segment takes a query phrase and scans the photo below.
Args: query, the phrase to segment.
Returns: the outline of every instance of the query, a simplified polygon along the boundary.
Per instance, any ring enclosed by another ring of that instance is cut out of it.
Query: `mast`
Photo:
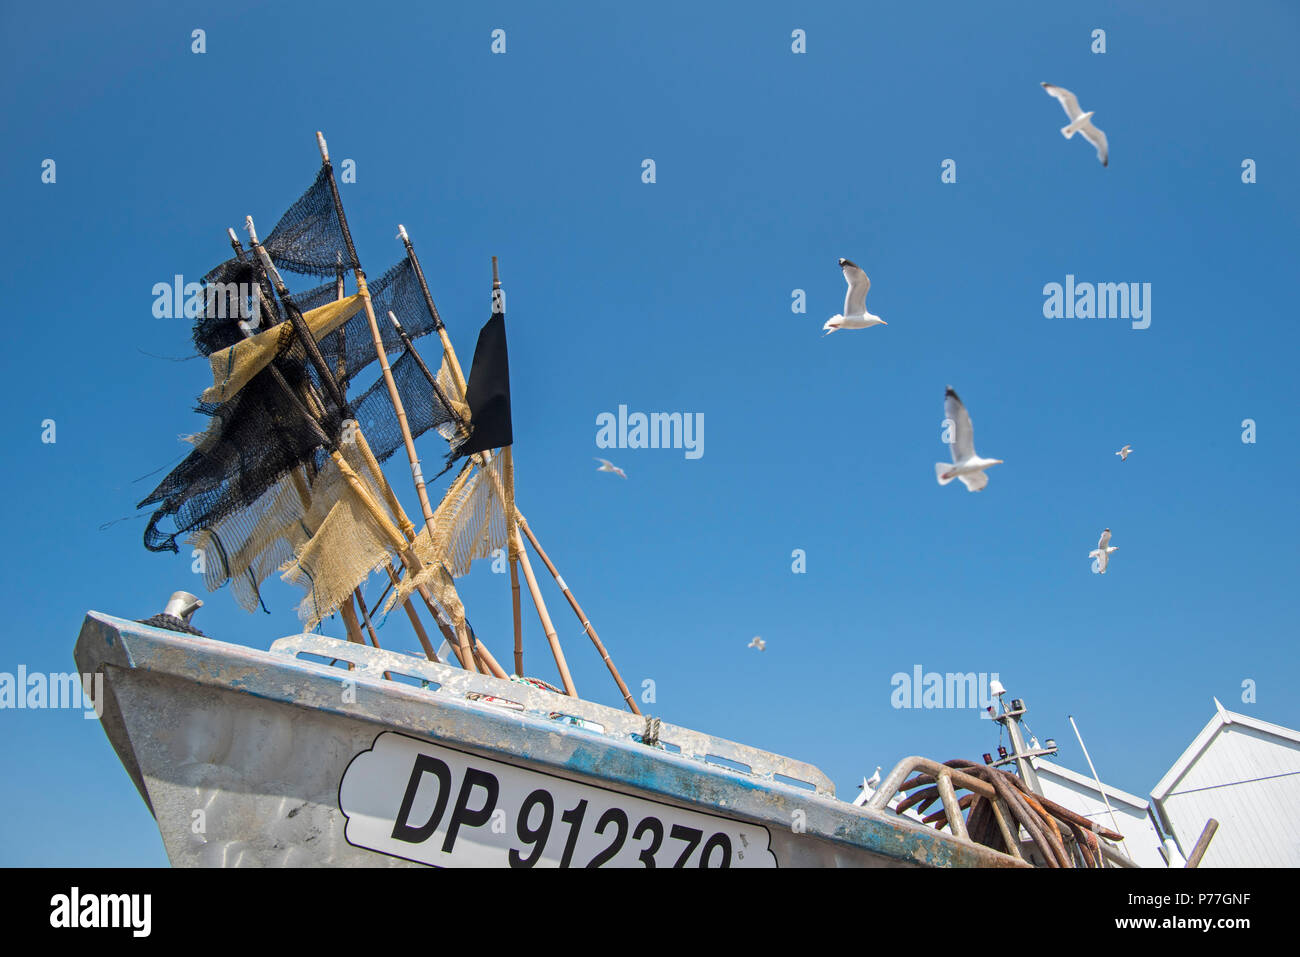
[[[1035,794],[1043,796],[1043,790],[1030,759],[1034,757],[1055,754],[1057,749],[1053,740],[1047,740],[1050,747],[1030,749],[1026,744],[1021,729],[1021,722],[1028,709],[1022,699],[1012,699],[1009,709],[1003,699],[1006,693],[1000,682],[992,686],[1002,711],[997,711],[997,706],[990,705],[987,710],[994,721],[1002,725],[1007,731],[1013,747],[1008,755],[1005,748],[999,748],[999,760],[992,761],[989,755],[985,755],[986,763],[996,767],[1004,764],[1015,763],[1020,777]]]

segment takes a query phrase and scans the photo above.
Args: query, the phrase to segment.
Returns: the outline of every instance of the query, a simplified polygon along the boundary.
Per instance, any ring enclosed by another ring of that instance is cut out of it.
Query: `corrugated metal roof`
[[[1154,800],[1159,801],[1172,790],[1173,786],[1211,742],[1221,728],[1234,723],[1271,735],[1300,744],[1300,732],[1249,716],[1227,711],[1215,697],[1216,714],[1169,770],[1152,789],[1151,795]]]
[[[1300,732],[1227,710],[1216,700],[1216,714],[1155,787],[1151,799],[1163,825],[1186,855],[1210,817],[1220,823],[1201,866],[1300,866]]]

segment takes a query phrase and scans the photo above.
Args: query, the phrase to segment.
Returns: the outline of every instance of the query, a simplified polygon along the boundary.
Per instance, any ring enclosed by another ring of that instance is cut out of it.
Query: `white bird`
[[[874,796],[874,789],[879,785],[881,778],[880,773],[881,769],[878,765],[875,772],[870,778],[864,778],[862,784],[858,786],[861,793],[852,802],[854,806],[862,806]]]
[[[758,636],[755,636],[746,647],[753,648],[757,648],[760,652],[765,650],[766,643],[765,640]]]
[[[1122,449],[1115,453],[1120,457],[1122,461],[1126,461],[1127,458],[1132,450],[1131,445],[1126,444]]]
[[[1105,134],[1091,123],[1092,111],[1083,113],[1074,94],[1067,90],[1044,82],[1042,85],[1046,92],[1060,102],[1071,122],[1059,131],[1067,139],[1071,138],[1076,132],[1080,133],[1096,148],[1099,159],[1104,166],[1108,166],[1108,144]]]
[[[1110,546],[1111,530],[1106,527],[1101,536],[1097,548],[1089,553],[1089,557],[1096,559],[1097,571],[1101,574],[1105,574],[1108,566],[1109,556],[1113,551],[1117,550],[1118,546]]]
[[[946,388],[944,406],[945,424],[951,431],[950,447],[952,463],[935,463],[937,482],[942,486],[957,478],[972,492],[982,490],[987,484],[988,478],[984,470],[993,465],[1003,464],[1003,460],[981,458],[976,454],[973,443],[973,428],[971,420],[961,400],[950,385]]]
[[[838,261],[848,285],[843,312],[828,319],[823,326],[826,335],[841,329],[860,329],[878,325],[888,325],[884,320],[867,312],[865,306],[866,297],[870,287],[870,280],[862,269],[847,259],[841,257]]]
[[[601,458],[596,458],[593,460],[603,463],[598,467],[597,471],[614,473],[626,479],[627,477],[623,470],[614,465],[608,460]]]

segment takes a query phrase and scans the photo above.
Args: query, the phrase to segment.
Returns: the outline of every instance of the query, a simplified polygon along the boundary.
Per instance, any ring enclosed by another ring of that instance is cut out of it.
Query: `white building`
[[[1040,758],[1031,758],[1032,763],[1045,797],[1096,822],[1101,826],[1122,833],[1126,839],[1120,846],[1140,868],[1163,868],[1167,866],[1161,850],[1160,836],[1150,816],[1148,801],[1108,785],[1103,785],[1106,798],[1109,802],[1109,811],[1096,782],[1093,778]]]
[[[1225,710],[1216,698],[1216,714],[1152,791],[1151,797],[1161,828],[1175,839],[1183,856],[1190,854],[1209,817],[1218,820],[1219,827],[1200,866],[1300,867],[1300,732]]]

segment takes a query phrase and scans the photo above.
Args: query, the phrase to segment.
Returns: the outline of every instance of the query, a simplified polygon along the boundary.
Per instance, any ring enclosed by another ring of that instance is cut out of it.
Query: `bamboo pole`
[[[525,559],[521,564],[530,593],[533,598],[541,625],[553,653],[566,694],[577,697],[577,692],[572,680],[562,648],[546,607],[545,602],[541,599],[540,590],[530,564]],[[519,531],[517,525],[511,525],[511,533],[522,555],[522,542],[519,538]]]
[[[380,645],[359,585],[353,590],[357,605],[360,611],[367,631],[370,637],[372,645],[379,650]]]
[[[437,309],[408,235],[404,227],[399,223],[399,236],[403,242],[409,260],[412,266],[443,346],[443,350],[448,362],[449,368],[462,400],[465,398],[467,386],[465,378],[443,323]]]
[[[512,535],[508,552],[511,580],[512,606],[512,617],[514,636],[514,651],[516,675],[523,676],[522,626],[519,582],[518,577],[518,553],[514,545],[515,539]],[[512,445],[502,449],[505,492],[509,503],[506,507],[507,519],[518,512],[516,507]],[[492,259],[493,285],[493,299],[495,307],[500,286],[498,267],[498,258],[494,255]]]
[[[524,518],[520,515],[518,519],[518,527],[526,535],[536,552],[553,576],[614,679],[630,710],[635,714],[641,714],[629,690],[602,642],[581,607],[554,565],[549,558]]]
[[[507,520],[512,530],[512,553],[517,554],[519,563],[523,567],[531,598],[536,606],[568,695],[577,696],[571,677],[542,596],[526,553],[520,544],[516,548],[514,543],[518,541],[516,523],[517,512],[511,499],[508,505],[504,491],[486,466],[489,459],[487,454],[476,453],[474,459],[481,471],[487,473],[505,508]],[[455,352],[435,304],[409,237],[404,227],[399,224],[399,234],[440,338],[449,369],[462,401],[467,403],[467,385]],[[435,380],[404,333],[404,344],[417,358],[418,364],[430,381]],[[494,303],[500,288],[497,259],[493,257]],[[516,624],[516,645],[521,643],[521,625]],[[516,655],[516,666],[522,671],[521,648]],[[390,317],[396,324],[396,320],[390,311]]]
[[[331,191],[340,228],[351,259],[358,293],[361,297],[372,336],[377,359],[402,435],[415,485],[425,519],[431,524],[433,515],[418,455],[416,451],[405,409],[389,364],[369,293],[365,275],[359,264],[334,176],[326,142],[322,133],[317,131],[317,141],[324,167],[329,171]]]
[[[521,608],[517,550],[514,546],[515,541],[512,535],[508,551],[511,582],[515,669],[516,675],[523,676],[523,657]],[[513,503],[514,500],[513,463],[511,446],[507,446],[503,451],[507,490]]]
[[[641,713],[603,643],[555,566],[546,554],[514,501],[513,487],[503,490],[494,482],[507,511],[507,519],[523,530],[566,597],[572,609],[606,665],[631,711],[635,714]],[[462,401],[467,401],[467,387],[456,355],[434,302],[408,234],[403,226],[399,224],[399,233],[441,340],[447,360]],[[520,621],[518,577],[512,547],[511,571],[516,650],[516,671],[522,676],[521,625]],[[500,288],[498,257],[492,256],[493,300],[495,305]],[[507,474],[513,476],[512,450],[507,448],[503,450]],[[520,564],[529,563],[521,542],[518,552]],[[427,377],[434,381],[416,352],[417,361]],[[402,332],[405,346],[414,353],[414,347]],[[525,567],[525,577],[535,582],[530,567]],[[476,456],[482,470],[486,459]],[[535,604],[540,599],[540,593],[532,593]],[[539,607],[539,617],[548,618]],[[397,324],[396,319],[390,311],[390,318]]]
[[[364,272],[359,265],[329,157],[327,145],[322,133],[317,131],[317,141],[324,168],[328,171],[332,197],[341,232],[354,269],[354,278],[368,319],[377,358],[403,439],[421,507],[427,521],[432,520],[432,509],[404,407],[389,365],[375,316]],[[465,668],[473,668],[473,657],[462,629],[457,629],[457,656]],[[413,549],[403,548],[419,563]],[[321,370],[322,378],[328,376],[328,370]],[[408,568],[414,573],[414,569],[408,561]],[[403,537],[403,546],[408,545]]]

